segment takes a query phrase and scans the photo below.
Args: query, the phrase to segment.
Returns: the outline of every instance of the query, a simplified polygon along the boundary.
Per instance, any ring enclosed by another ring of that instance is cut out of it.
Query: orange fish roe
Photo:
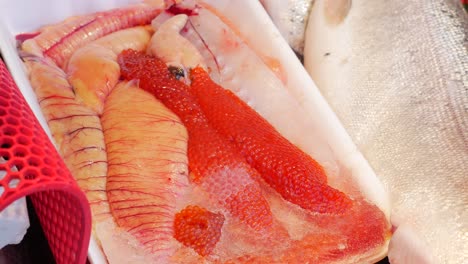
[[[260,115],[230,91],[223,88],[212,81],[208,74],[201,68],[197,68],[191,71],[192,81],[190,92],[195,95],[200,106],[210,123],[220,134],[231,141],[245,158],[248,163],[260,173],[264,180],[286,200],[312,211],[322,213],[342,213],[350,207],[352,202],[345,194],[327,185],[327,178],[323,169],[318,163],[282,136]]]
[[[174,224],[174,237],[185,246],[193,248],[200,256],[207,256],[212,252],[220,238],[221,234],[221,229],[225,220],[223,215],[218,213],[213,213],[204,208],[196,206],[188,206],[176,214]]]
[[[255,230],[259,230],[269,227],[273,221],[272,215],[268,204],[261,192],[259,185],[253,178],[260,177],[257,172],[248,165],[243,158],[228,141],[223,139],[209,124],[195,100],[188,92],[188,87],[171,75],[166,65],[158,59],[135,51],[125,51],[120,55],[118,60],[121,66],[122,76],[127,79],[138,79],[141,88],[151,93],[160,100],[179,117],[186,127],[189,135],[188,152],[190,175],[192,182],[203,186],[210,196],[216,200],[233,215]]]
[[[207,162],[225,160],[229,163],[232,158],[227,158],[222,155],[233,155],[233,152],[241,153],[235,156],[243,155],[246,161],[259,172],[262,178],[286,200],[298,205],[305,209],[315,212],[336,214],[341,213],[351,207],[352,201],[343,193],[327,185],[325,172],[321,166],[314,160],[279,134],[270,124],[255,111],[229,91],[214,83],[202,68],[192,69],[192,86],[190,87],[176,80],[169,72],[166,65],[160,60],[144,54],[132,51],[124,51],[119,57],[122,75],[125,79],[139,79],[140,87],[152,93],[180,117],[189,130],[189,158],[196,157],[202,163],[197,166],[190,166],[195,175],[199,177],[208,171],[207,166],[211,168],[221,165],[208,164]],[[204,160],[199,156],[210,157],[212,153],[196,151],[190,151],[190,142],[202,140],[207,146],[196,145],[197,148],[209,148],[218,153],[217,158]],[[197,130],[206,130],[201,138]],[[207,133],[214,127],[218,133]],[[220,135],[224,137],[225,141],[217,140]],[[232,145],[236,146],[237,150],[231,151]]]

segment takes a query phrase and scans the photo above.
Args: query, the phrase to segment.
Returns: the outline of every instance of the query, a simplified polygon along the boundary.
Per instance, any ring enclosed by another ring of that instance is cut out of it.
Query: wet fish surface
[[[307,23],[307,18],[311,8],[313,0],[289,0],[285,1],[265,0],[260,1],[274,22],[281,34],[299,57],[302,57],[304,49],[305,31]]]
[[[314,2],[307,27],[304,57],[305,66],[322,93],[336,113],[360,150],[366,157],[390,193],[392,202],[392,223],[396,228],[389,250],[390,263],[465,263],[468,259],[468,113],[468,17],[459,0],[431,1],[341,1],[341,6],[332,6],[331,1],[319,0]]]

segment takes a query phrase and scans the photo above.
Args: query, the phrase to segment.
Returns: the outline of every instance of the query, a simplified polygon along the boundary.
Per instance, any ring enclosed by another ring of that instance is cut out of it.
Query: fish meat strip
[[[35,92],[40,106],[50,129],[58,150],[68,168],[80,187],[85,193],[90,204],[93,217],[93,228],[95,228],[95,223],[110,217],[110,210],[105,190],[107,170],[107,156],[101,124],[99,117],[92,111],[80,103],[76,98],[71,87],[66,78],[66,74],[49,59],[32,56],[24,58],[30,74],[31,84]]]
[[[141,25],[148,24],[155,16],[161,12],[161,6],[157,5],[148,5],[142,4],[122,9],[116,9],[104,12],[99,12],[91,15],[87,15],[80,18],[76,18],[66,22],[60,23],[53,27],[49,27],[39,34],[31,39],[26,40],[23,44],[24,50],[38,56],[46,56],[51,58],[60,68],[65,68],[70,57],[76,49],[92,41],[118,30]]]
[[[175,249],[173,241],[173,221],[176,211],[176,200],[183,198],[188,186],[187,149],[188,134],[185,128],[177,117],[150,94],[131,84],[121,83],[111,92],[104,105],[104,111],[101,119],[108,158],[108,169],[106,190],[112,214],[118,226],[132,235],[138,240],[147,253],[151,253],[154,261],[167,262],[169,257],[174,253]]]
[[[135,27],[114,32],[96,40],[76,50],[71,57],[66,69],[68,79],[79,99],[87,106],[98,114],[102,114],[104,102],[107,96],[117,83],[120,76],[120,69],[116,61],[118,53],[126,49],[145,50],[151,36],[150,28],[140,27]]]

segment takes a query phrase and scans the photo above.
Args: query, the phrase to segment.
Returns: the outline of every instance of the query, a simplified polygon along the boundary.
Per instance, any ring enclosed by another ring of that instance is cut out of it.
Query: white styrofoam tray
[[[295,55],[281,36],[258,1],[242,0],[204,0],[213,5],[235,24],[250,43],[261,48],[262,52],[276,58],[282,65],[286,71],[288,89],[298,100],[304,110],[314,114],[314,123],[321,129],[312,133],[321,138],[333,154],[340,167],[346,168],[352,175],[360,175],[358,184],[362,186],[374,186],[374,188],[363,187],[367,192],[367,196],[374,198],[373,202],[381,208],[388,208],[389,199],[381,194],[386,192],[367,162],[351,140],[349,136]],[[40,1],[30,0],[0,0],[0,50],[14,78],[25,98],[49,137],[50,133],[30,85],[23,65],[17,53],[15,36],[20,33],[32,32],[43,25],[61,21],[69,16],[88,13],[122,6],[140,1],[132,0],[102,0],[98,1],[86,0],[79,1],[67,0],[44,0]],[[96,264],[105,263],[105,259],[93,240],[91,240],[89,251],[89,259]],[[305,137],[311,133],[304,133]],[[384,210],[388,217],[389,212]]]

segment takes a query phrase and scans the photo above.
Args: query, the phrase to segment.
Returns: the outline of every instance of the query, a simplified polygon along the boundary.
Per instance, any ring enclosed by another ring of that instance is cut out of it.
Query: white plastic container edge
[[[0,250],[7,245],[12,244],[17,244],[21,242],[26,234],[27,230],[30,225],[26,202],[25,196],[11,203],[10,205],[0,212]],[[6,171],[0,171],[0,179],[6,176]],[[17,182],[10,182],[9,184],[13,185],[12,188],[19,183],[18,179]],[[0,156],[0,164],[4,163],[6,162],[3,157]],[[0,186],[0,195],[3,190],[2,190]],[[15,166],[12,170],[16,170]]]

